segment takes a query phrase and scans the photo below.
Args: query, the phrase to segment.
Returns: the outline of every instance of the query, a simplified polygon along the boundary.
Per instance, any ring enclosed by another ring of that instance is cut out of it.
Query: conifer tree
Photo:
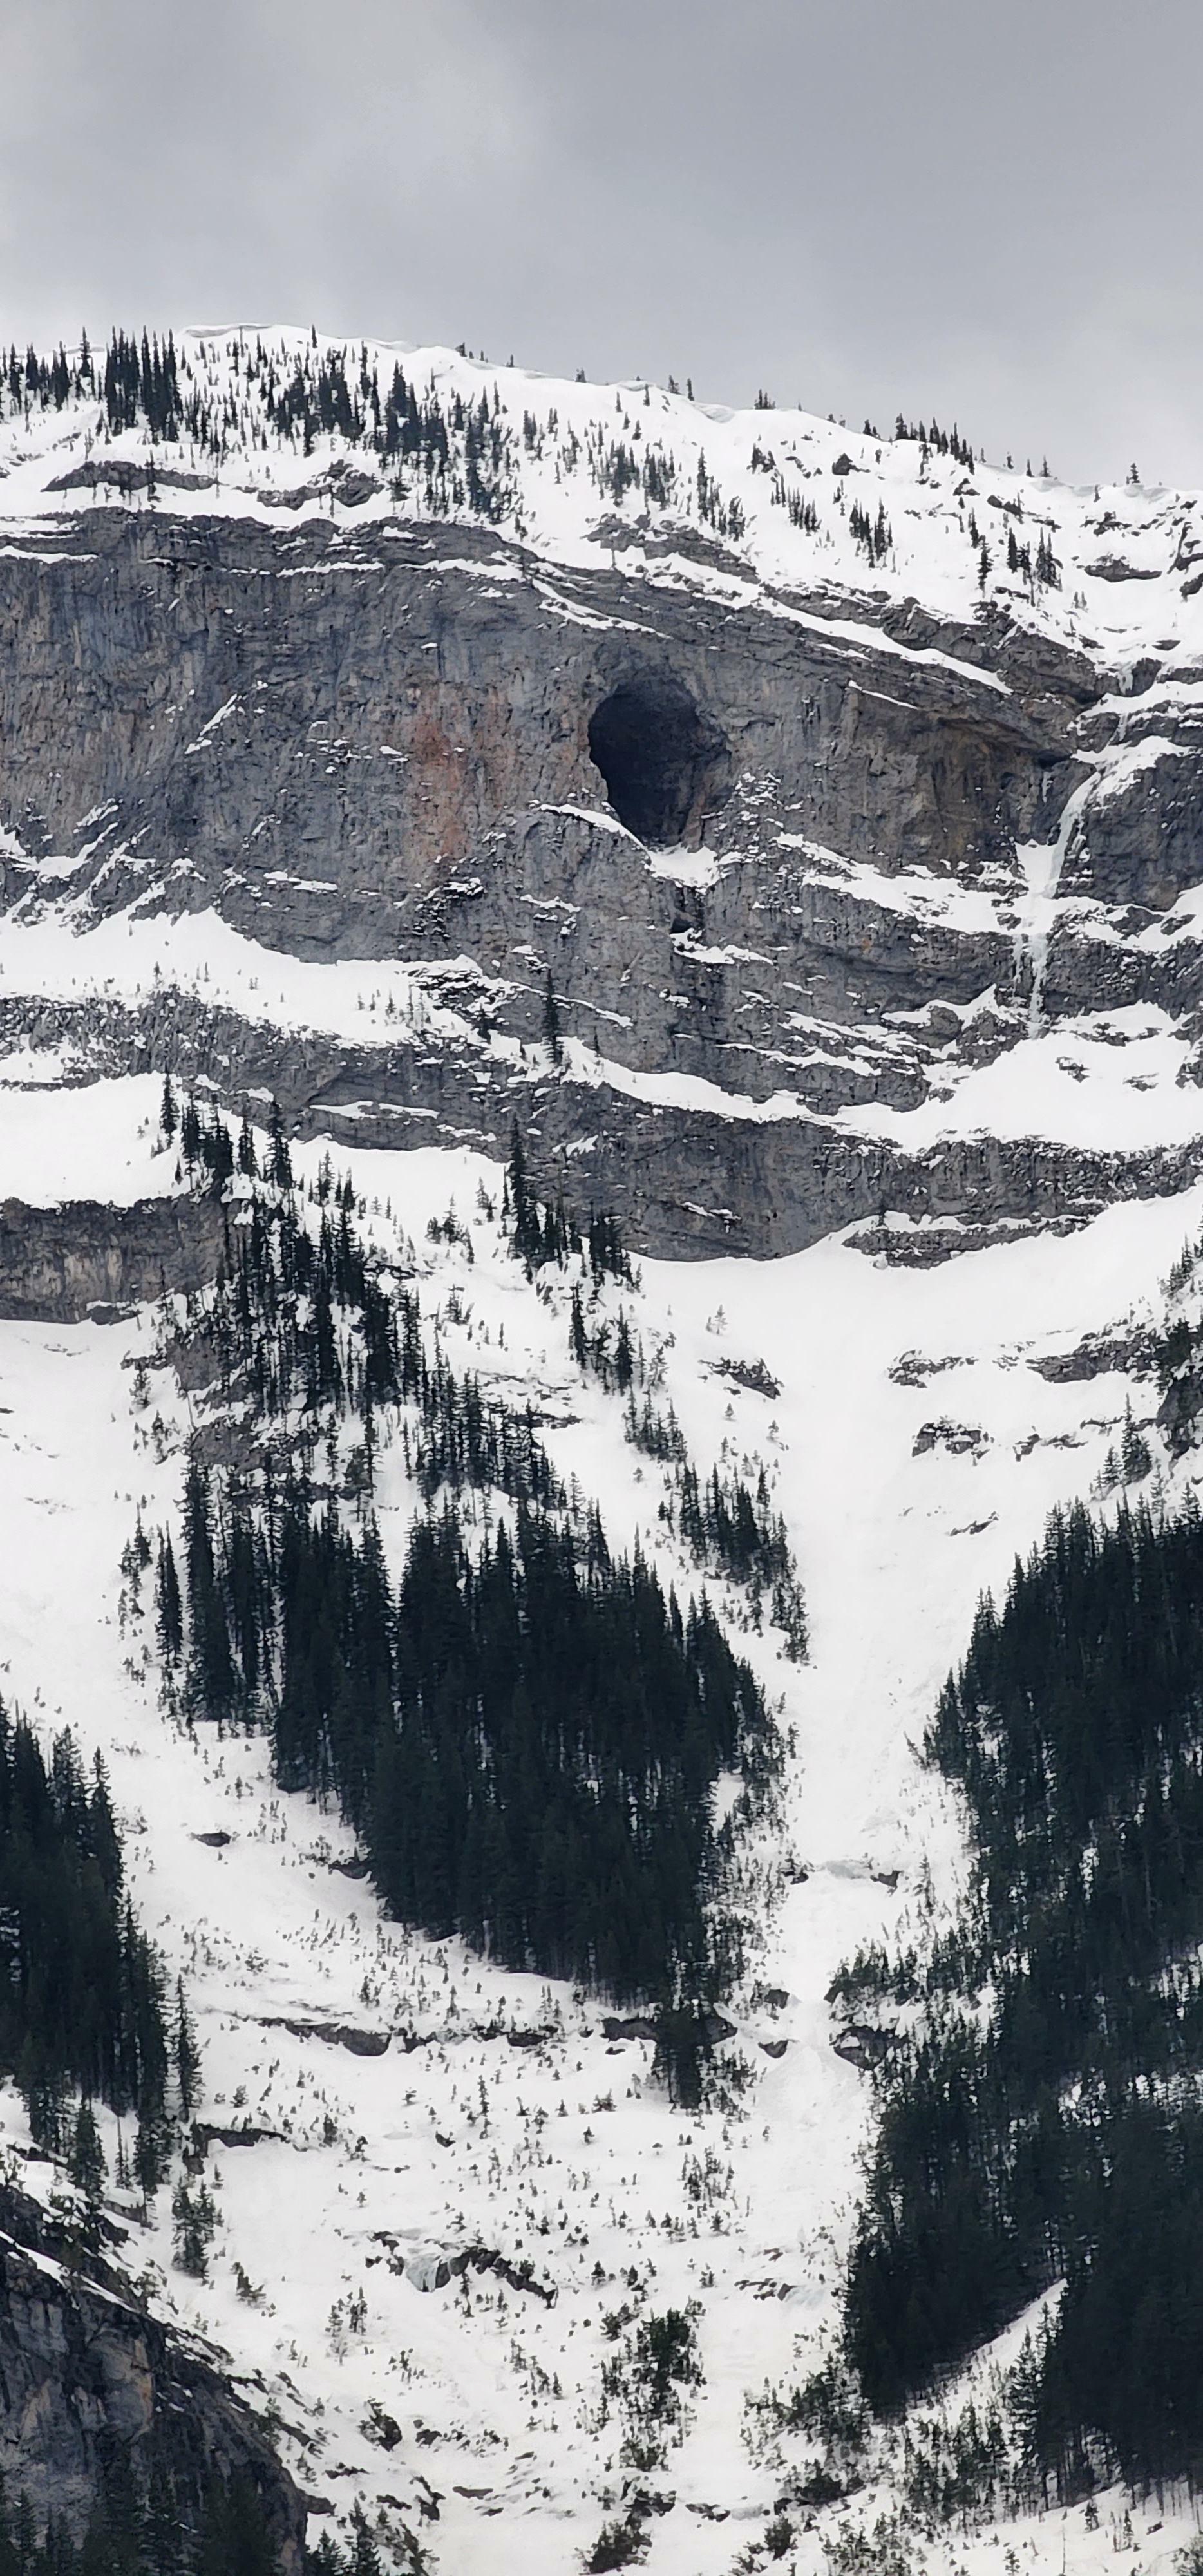
[[[181,2178],[173,2195],[174,2256],[179,2268],[197,2280],[204,2281],[208,2276],[209,2250],[217,2223],[217,2210],[211,2195],[202,2181],[192,2185]]]
[[[511,1146],[507,1172],[507,1186],[511,1220],[513,1249],[516,1256],[530,1265],[537,1261],[541,1250],[541,1231],[537,1205],[528,1188],[525,1155],[516,1121],[511,1128]]]
[[[106,1766],[99,1749],[94,1756],[92,1788],[88,1799],[86,1847],[97,1868],[108,1903],[115,1908],[122,1891],[123,1866],[120,1842],[112,1807]]]
[[[166,1533],[160,1540],[156,1584],[156,1628],[159,1651],[169,1669],[177,1666],[182,1655],[184,1639],[183,1612],[179,1581],[170,1534]]]
[[[547,972],[543,1009],[542,1034],[553,1064],[558,1067],[563,1061],[563,1049],[559,1014],[550,967]]]
[[[79,2105],[72,2139],[69,2167],[71,2178],[89,2202],[97,2202],[102,2192],[107,2169],[104,2153],[91,2102],[85,2097]]]
[[[269,1122],[270,1152],[269,1176],[275,1186],[281,1189],[291,1189],[293,1179],[291,1159],[279,1102],[273,1097],[270,1105]]]
[[[151,2098],[140,2108],[136,2131],[133,2164],[134,2175],[140,2190],[144,2209],[148,2206],[165,2177],[169,2160],[165,2125],[159,2103]]]
[[[253,2481],[245,2471],[237,2473],[226,2487],[215,2479],[210,2488],[200,2551],[198,2576],[278,2576],[279,2563]]]
[[[579,1367],[583,1370],[587,1363],[589,1351],[579,1287],[574,1284],[571,1296],[570,1340],[573,1357]]]
[[[181,1977],[177,1980],[175,2025],[173,2035],[174,2062],[181,2110],[186,2119],[191,2117],[197,2096],[200,2068],[200,2055]]]
[[[383,2576],[381,2555],[361,2506],[357,2504],[353,2514],[354,2542],[347,2576]]]
[[[194,1098],[189,1094],[182,1115],[180,1125],[181,1145],[186,1169],[191,1173],[200,1157],[201,1143],[201,1125]]]

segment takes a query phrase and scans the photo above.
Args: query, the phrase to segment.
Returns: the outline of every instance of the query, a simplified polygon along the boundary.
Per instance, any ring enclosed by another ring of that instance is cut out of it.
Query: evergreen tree
[[[107,2167],[91,2102],[85,2097],[80,2104],[76,2119],[69,2163],[71,2179],[90,2202],[98,2201],[102,2193]]]
[[[553,1064],[558,1067],[563,1061],[563,1049],[559,1013],[551,972],[549,968],[547,972],[543,1009],[542,1034]]]
[[[217,2225],[217,2212],[212,2197],[202,2181],[192,2185],[182,2179],[177,2185],[172,2200],[175,2260],[181,2270],[200,2281],[207,2280],[209,2249]]]
[[[281,1189],[291,1189],[293,1179],[291,1158],[283,1124],[282,1114],[278,1101],[273,1097],[270,1107],[269,1120],[270,1153],[269,1176],[274,1185]]]
[[[181,1144],[186,1170],[191,1173],[199,1160],[201,1147],[201,1125],[195,1101],[190,1095],[185,1104],[180,1123]]]
[[[589,1355],[589,1344],[585,1328],[583,1311],[579,1287],[574,1284],[571,1295],[570,1322],[570,1341],[573,1358],[582,1370],[586,1367]]]
[[[246,2472],[236,2475],[226,2488],[215,2481],[211,2486],[200,2550],[199,2576],[278,2576],[279,2564],[255,2486]]]
[[[140,2106],[136,2132],[133,2168],[145,2209],[166,2177],[169,2155],[166,2124],[160,2103],[152,2097]]]
[[[173,2040],[174,2063],[181,2110],[186,2119],[191,2117],[197,2096],[200,2070],[200,2057],[194,2030],[185,1995],[182,1979],[177,1979],[176,2012]]]
[[[169,1669],[176,1667],[182,1657],[184,1638],[182,1598],[170,1533],[160,1538],[156,1582],[156,1634],[160,1653]]]
[[[361,2506],[357,2504],[353,2512],[353,2547],[349,2563],[348,2576],[383,2576],[381,2555]]]
[[[525,1154],[516,1121],[511,1128],[511,1146],[507,1172],[507,1191],[513,1249],[516,1256],[530,1265],[538,1260],[543,1245],[537,1205],[528,1187]]]

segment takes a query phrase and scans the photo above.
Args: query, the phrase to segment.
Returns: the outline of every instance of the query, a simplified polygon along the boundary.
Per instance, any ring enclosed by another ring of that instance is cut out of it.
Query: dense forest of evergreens
[[[358,1233],[350,1184],[318,1183],[315,1225],[304,1220],[276,1121],[266,1186],[228,1205],[227,1253],[215,1292],[194,1304],[188,1334],[208,1347],[221,1393],[244,1405],[265,1434],[257,1470],[189,1473],[181,1553],[163,1538],[157,1567],[158,1640],[188,1717],[268,1726],[281,1782],[333,1798],[361,1836],[380,1890],[397,1914],[439,1936],[456,1931],[504,1964],[582,1979],[621,1998],[700,2010],[725,1988],[738,1963],[739,1928],[712,1905],[724,1844],[711,1822],[714,1782],[725,1769],[762,1782],[778,1762],[776,1733],[752,1673],[732,1652],[704,1595],[682,1608],[641,1554],[613,1556],[598,1514],[565,1491],[532,1422],[453,1370],[411,1287],[382,1269]],[[424,1505],[398,1582],[390,1582],[370,1506],[386,1416]],[[515,1253],[529,1262],[576,1257],[572,1223],[529,1198],[518,1145],[509,1172],[507,1220]],[[180,1136],[186,1161],[223,1187],[236,1160],[253,1180],[254,1148],[187,1106]],[[614,1222],[594,1216],[589,1229],[591,1273],[631,1278]],[[784,1544],[754,1518],[730,1521],[730,1557]],[[727,1513],[726,1489],[716,1483],[708,1518]]]
[[[717,1968],[703,1910],[717,1857],[709,1807],[715,1776],[771,1749],[771,1728],[753,1676],[732,1654],[705,1600],[682,1612],[641,1557],[612,1560],[596,1515],[584,1534],[529,1502],[472,1544],[451,1501],[416,1525],[399,1585],[390,1586],[373,1522],[358,1532],[299,1480],[273,1495],[270,1515],[229,1484],[217,1499],[195,1466],[188,1485],[183,1625],[159,1624],[169,1663],[178,1649],[187,1706],[194,1715],[261,1719],[270,1726],[281,1783],[333,1796],[362,1837],[380,1890],[396,1913],[439,1937],[456,1931],[506,1965],[583,1979],[627,2000],[713,1992]]]
[[[124,1887],[121,1850],[100,1756],[89,1779],[71,1736],[59,1735],[48,1764],[30,1728],[0,1707],[0,2070],[16,2079],[25,2099],[35,2139],[56,2151],[71,2152],[79,2119],[67,2110],[71,2095],[104,2101],[120,2114],[137,2113],[139,2173],[154,2182],[161,2159],[169,2058],[161,1963],[135,1921]]]
[[[834,1999],[861,2011],[887,1998],[923,2005],[914,2036],[894,2039],[879,2073],[881,2118],[874,2163],[849,2271],[847,2347],[872,2404],[887,2412],[932,2384],[1060,2278],[1066,2293],[1026,2362],[1021,2387],[1025,2445],[1035,2476],[1070,2494],[1118,2472],[1136,2485],[1203,2474],[1203,1523],[1192,1500],[1173,1520],[1126,1506],[1107,1528],[1079,1508],[1054,1516],[1041,1546],[1015,1572],[1003,1609],[982,1603],[964,1666],[943,1692],[928,1741],[929,1757],[965,1796],[976,1862],[970,1899],[952,1929],[899,1961],[865,1954],[835,1982]]]

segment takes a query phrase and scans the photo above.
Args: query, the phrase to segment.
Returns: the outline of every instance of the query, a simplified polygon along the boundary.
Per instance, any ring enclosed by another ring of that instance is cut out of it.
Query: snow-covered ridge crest
[[[35,545],[38,522],[96,504],[288,522],[314,516],[366,528],[396,516],[484,524],[553,562],[587,564],[614,555],[660,579],[739,590],[749,579],[777,590],[861,595],[877,622],[905,598],[963,624],[994,608],[1124,674],[1147,653],[1187,665],[1203,651],[1203,546],[1196,494],[1128,485],[1066,487],[1049,474],[988,463],[958,434],[921,421],[899,438],[788,408],[727,409],[634,379],[608,387],[550,377],[442,348],[327,339],[309,330],[232,326],[139,340],[10,361],[0,381],[0,514],[16,547]]]

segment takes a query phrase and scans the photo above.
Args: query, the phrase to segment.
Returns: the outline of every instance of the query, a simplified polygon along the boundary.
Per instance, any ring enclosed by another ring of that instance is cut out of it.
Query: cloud
[[[556,370],[689,376],[711,397],[748,400],[758,385],[848,418],[937,412],[997,453],[1039,449],[1076,478],[1111,472],[1137,441],[1142,469],[1203,480],[1203,321],[1194,164],[1203,20],[1193,0],[1138,11],[1111,0],[1013,0],[1003,16],[969,0],[695,0],[262,0],[9,0],[0,16],[0,337],[75,335],[80,323],[283,318],[394,338],[460,340]]]
[[[299,318],[312,287],[359,302],[389,264],[399,280],[439,223],[483,215],[491,191],[523,168],[529,148],[528,97],[490,13],[470,0],[344,0],[336,11],[313,0],[206,0],[203,7],[117,0],[11,0],[0,41],[0,234],[9,248],[6,305],[17,307],[24,327],[68,328],[100,296],[108,313],[137,316],[148,303],[157,319],[254,307]]]

